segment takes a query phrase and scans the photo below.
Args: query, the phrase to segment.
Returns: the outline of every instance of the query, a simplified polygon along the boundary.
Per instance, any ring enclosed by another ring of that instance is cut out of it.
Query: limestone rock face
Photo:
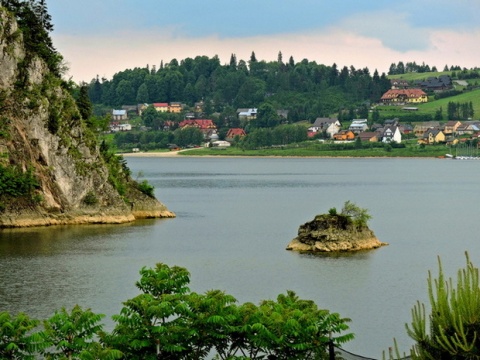
[[[300,226],[298,232],[298,236],[289,243],[286,249],[304,252],[331,252],[354,251],[373,249],[388,244],[379,241],[372,230],[365,226],[359,228],[346,216],[325,214],[316,216],[315,219]]]
[[[117,170],[112,172],[112,154],[109,159],[101,152],[95,135],[82,118],[66,83],[50,71],[44,60],[27,50],[15,19],[0,6],[0,166],[4,169],[18,169],[23,172],[31,171],[38,184],[28,198],[14,196],[0,192],[0,228],[59,224],[110,223],[128,222],[138,218],[171,217],[176,216],[156,199],[143,193],[137,183],[131,179],[129,171],[121,161],[113,160]]]

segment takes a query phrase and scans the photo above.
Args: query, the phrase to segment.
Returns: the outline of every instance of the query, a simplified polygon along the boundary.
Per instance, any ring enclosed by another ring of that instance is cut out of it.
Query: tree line
[[[354,334],[347,333],[349,319],[341,318],[339,314],[318,308],[313,301],[300,299],[292,290],[278,296],[276,300],[264,300],[258,305],[251,303],[237,304],[236,298],[219,290],[210,290],[203,294],[191,292],[188,286],[191,275],[185,268],[158,263],[154,268],[141,268],[141,279],[135,284],[141,293],[135,297],[124,302],[120,313],[112,317],[116,324],[112,332],[106,332],[101,323],[103,315],[94,313],[77,305],[70,311],[63,308],[41,323],[23,313],[13,316],[6,312],[0,312],[0,359],[34,359],[38,354],[47,359],[116,359],[143,360],[154,359],[197,360],[206,359],[214,353],[217,359],[327,359],[330,345],[340,345],[352,339]]]
[[[218,57],[197,56],[179,61],[174,59],[165,64],[161,62],[159,67],[153,66],[140,67],[118,72],[110,80],[98,77],[89,83],[89,96],[94,104],[103,104],[111,107],[143,103],[166,102],[183,102],[192,107],[196,102],[202,101],[208,109],[205,113],[222,112],[227,108],[248,108],[257,107],[266,101],[277,109],[288,109],[292,121],[307,119],[312,120],[319,116],[326,116],[339,110],[366,101],[377,101],[390,86],[390,82],[384,73],[380,75],[376,69],[372,75],[368,68],[358,69],[352,66],[339,69],[336,64],[329,66],[305,59],[296,63],[292,57],[284,62],[280,51],[277,61],[258,60],[253,51],[249,60],[238,60],[233,53],[228,64],[221,64]]]
[[[153,268],[141,268],[141,279],[135,283],[141,294],[124,302],[120,313],[112,316],[115,326],[111,332],[106,332],[101,322],[104,316],[75,305],[70,311],[64,308],[55,312],[53,316],[41,322],[21,312],[15,316],[0,310],[0,359],[34,359],[39,356],[49,359],[113,360],[117,359],[150,360],[156,359],[187,360],[200,360],[215,355],[215,359],[229,360],[240,359],[316,360],[329,359],[334,348],[354,339],[354,334],[346,333],[350,319],[320,308],[313,301],[300,299],[292,290],[277,296],[276,300],[263,300],[257,305],[250,303],[238,304],[234,297],[219,290],[210,290],[203,294],[192,292],[188,287],[190,275],[187,269],[160,263]],[[412,322],[406,325],[407,333],[415,342],[408,355],[414,360],[449,359],[465,360],[478,358],[480,322],[478,315],[480,311],[480,284],[479,269],[475,267],[466,252],[466,267],[458,271],[456,282],[445,276],[439,257],[439,271],[436,279],[429,271],[428,284],[429,311],[424,304],[419,302],[412,308]],[[365,224],[369,217],[368,213],[347,201],[345,211]],[[392,360],[405,358],[396,345],[382,358]],[[336,208],[331,208],[330,215],[336,215]]]

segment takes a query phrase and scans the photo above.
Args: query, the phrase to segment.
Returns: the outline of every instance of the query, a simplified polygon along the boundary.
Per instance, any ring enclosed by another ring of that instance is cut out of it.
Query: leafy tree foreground
[[[38,320],[31,319],[23,312],[14,317],[6,312],[0,312],[0,359],[33,359],[39,356],[49,359],[203,359],[214,355],[216,359],[328,359],[329,344],[340,345],[354,338],[353,334],[345,333],[349,320],[327,310],[319,309],[313,301],[300,299],[293,291],[278,295],[277,300],[265,300],[256,305],[252,303],[238,304],[235,298],[219,290],[211,290],[203,294],[191,292],[188,287],[191,274],[184,268],[158,263],[155,268],[141,268],[141,278],[136,284],[141,294],[124,302],[121,313],[113,316],[116,325],[111,333],[106,332],[100,322],[103,316],[77,305],[70,311],[62,309],[43,322],[43,328]]]

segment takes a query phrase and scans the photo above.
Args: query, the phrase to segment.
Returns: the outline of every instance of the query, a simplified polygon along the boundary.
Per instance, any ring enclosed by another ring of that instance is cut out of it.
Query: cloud
[[[368,67],[372,73],[376,69],[380,72],[387,72],[391,63],[414,61],[418,63],[424,62],[441,70],[445,64],[475,67],[480,56],[480,49],[477,45],[480,34],[480,29],[473,29],[468,32],[456,32],[452,30],[430,30],[424,40],[425,44],[402,51],[385,44],[382,38],[371,36],[367,30],[362,30],[356,33],[353,28],[343,26],[323,30],[289,34],[281,34],[235,38],[222,38],[218,36],[191,38],[178,34],[175,28],[136,32],[131,30],[119,33],[100,36],[55,36],[53,40],[59,50],[63,55],[70,67],[70,73],[74,81],[89,81],[98,75],[110,79],[115,73],[128,69],[149,65],[158,67],[161,62],[167,63],[174,58],[179,60],[200,55],[212,56],[218,55],[222,63],[228,63],[232,52],[240,60],[248,61],[253,50],[258,60],[275,61],[280,50],[286,62],[292,55],[296,63],[304,59],[327,65],[337,64],[339,68],[352,65],[357,68]]]
[[[352,31],[360,35],[378,39],[387,47],[397,51],[404,52],[415,50],[422,50],[427,49],[429,45],[428,41],[430,36],[431,30],[424,27],[415,27],[409,22],[410,15],[406,12],[399,12],[388,10],[373,12],[356,14],[343,20],[339,25],[339,27]]]

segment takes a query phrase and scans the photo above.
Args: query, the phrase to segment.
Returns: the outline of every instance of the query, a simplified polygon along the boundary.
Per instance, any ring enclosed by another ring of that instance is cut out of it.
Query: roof
[[[153,106],[156,107],[167,107],[169,106],[168,103],[153,103]]]
[[[395,99],[401,96],[404,96],[408,98],[417,98],[421,97],[426,96],[426,94],[423,90],[419,89],[391,89],[382,95],[381,100],[388,100]]]
[[[340,121],[336,118],[320,118],[320,117],[316,119],[313,125],[313,127],[324,127],[322,126],[333,124]]]
[[[112,112],[113,115],[116,116],[121,116],[126,115],[127,111],[125,110],[118,110],[114,109]]]
[[[208,129],[215,129],[216,127],[215,125],[211,119],[186,119],[179,123],[179,127],[181,128],[190,126],[191,127],[196,127],[203,130]]]
[[[358,135],[358,136],[362,141],[367,140],[369,140],[373,138],[378,136],[379,135],[375,132],[363,132]]]
[[[236,136],[245,136],[246,134],[244,130],[245,129],[239,128],[230,128],[227,133],[226,136],[228,138],[232,138]]]

